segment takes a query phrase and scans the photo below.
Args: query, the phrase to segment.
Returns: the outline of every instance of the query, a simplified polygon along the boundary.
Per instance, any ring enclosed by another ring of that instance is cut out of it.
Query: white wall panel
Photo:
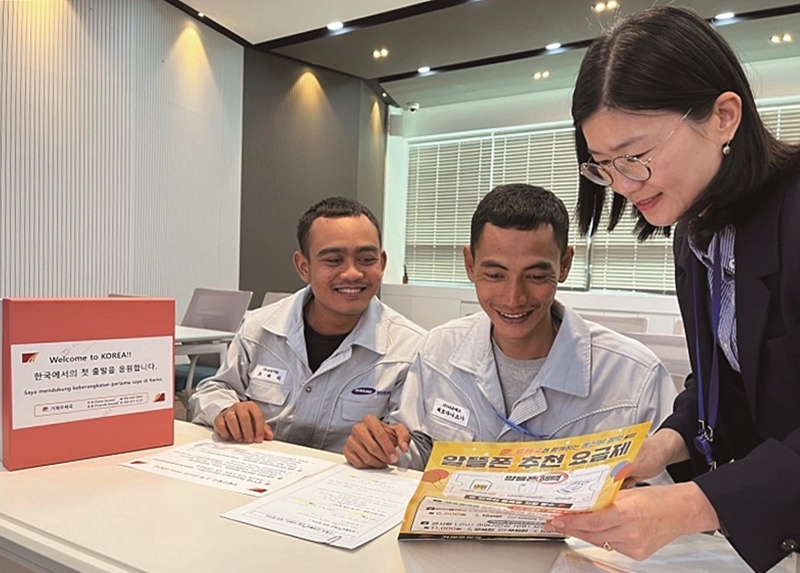
[[[195,285],[236,288],[238,281],[243,48],[160,0],[28,0],[24,2],[0,2],[0,296],[102,296],[110,291],[176,297],[181,314]]]

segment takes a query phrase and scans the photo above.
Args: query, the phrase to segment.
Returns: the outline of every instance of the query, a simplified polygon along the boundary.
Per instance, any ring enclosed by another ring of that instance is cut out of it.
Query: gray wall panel
[[[332,195],[362,197],[361,186],[369,190],[365,201],[381,219],[384,154],[381,147],[385,139],[380,121],[383,104],[377,103],[377,119],[364,122],[365,106],[362,81],[334,72],[311,67],[281,57],[246,49],[243,116],[242,196],[240,288],[254,291],[253,306],[259,305],[264,291],[293,291],[303,285],[292,266],[292,255],[296,248],[296,223],[301,214],[319,199]],[[371,126],[369,136],[364,136],[365,125]]]
[[[358,162],[358,176],[357,195],[358,199],[375,213],[379,220],[383,222],[384,204],[384,181],[387,135],[386,131],[387,113],[386,107],[366,85],[361,86],[361,106],[359,131],[360,135]]]

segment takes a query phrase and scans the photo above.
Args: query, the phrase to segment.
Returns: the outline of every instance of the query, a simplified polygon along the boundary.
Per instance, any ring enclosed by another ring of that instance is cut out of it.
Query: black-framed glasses
[[[642,160],[638,157],[630,155],[620,155],[607,162],[600,164],[590,161],[582,163],[579,167],[579,174],[597,185],[606,186],[611,186],[613,182],[613,176],[610,168],[612,167],[623,176],[633,181],[642,182],[649,180],[652,175],[650,164],[658,152],[669,140],[692,110],[690,108],[647,160]]]

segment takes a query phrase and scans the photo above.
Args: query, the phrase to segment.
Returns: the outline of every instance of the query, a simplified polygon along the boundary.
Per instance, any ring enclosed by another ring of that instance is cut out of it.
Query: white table
[[[219,517],[223,513],[252,501],[251,497],[119,466],[120,462],[143,456],[136,452],[14,472],[0,471],[0,573],[30,572],[69,573],[247,573],[258,571],[318,573],[396,573],[432,571],[439,573],[497,570],[525,573],[546,572],[563,543],[455,542],[397,542],[397,528],[352,552],[290,537]],[[209,438],[211,430],[176,420],[176,445]],[[341,461],[342,456],[273,441],[259,447]],[[24,562],[24,567],[13,568],[12,561]]]
[[[604,573],[610,569],[586,559],[595,548],[565,551],[552,563],[567,545],[561,542],[481,541],[397,541],[397,528],[352,552],[290,537],[219,517],[222,513],[251,502],[253,497],[119,466],[120,462],[143,456],[141,451],[13,472],[0,469],[0,573],[251,573],[255,571],[319,573],[462,573],[496,571],[507,573]],[[700,536],[694,536],[667,548],[680,555],[675,563],[635,563],[639,571],[748,571],[746,566],[732,558],[732,551],[725,542],[710,544]],[[175,421],[175,442],[177,446],[210,437],[209,428]],[[312,456],[340,462],[343,456],[273,441],[255,447]],[[597,554],[619,570],[628,570],[629,561],[601,551]],[[695,569],[687,552],[697,552]]]
[[[224,353],[228,345],[235,335],[235,332],[231,332],[218,330],[175,325],[175,351],[176,355],[203,354],[223,352],[221,358],[224,359]]]
[[[187,375],[187,383],[181,397],[184,404],[193,391],[192,381],[194,377],[194,373],[198,356],[205,354],[219,354],[220,364],[225,360],[228,346],[234,337],[236,332],[232,332],[210,329],[176,325],[175,330],[175,355],[191,356],[189,369]]]

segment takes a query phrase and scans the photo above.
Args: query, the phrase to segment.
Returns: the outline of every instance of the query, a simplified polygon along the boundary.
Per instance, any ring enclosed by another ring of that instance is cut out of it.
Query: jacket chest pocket
[[[274,406],[283,406],[288,398],[290,392],[286,384],[277,384],[256,379],[251,379],[249,384],[245,392],[248,397],[254,401],[268,404]]]
[[[429,435],[436,441],[471,442],[474,440],[474,434],[468,427],[463,427],[448,423],[430,414],[425,421],[425,425]]]
[[[387,399],[372,397],[369,399],[361,399],[359,400],[342,398],[341,403],[341,415],[344,420],[358,422],[362,420],[365,416],[370,414],[380,418],[384,416],[386,412]]]

